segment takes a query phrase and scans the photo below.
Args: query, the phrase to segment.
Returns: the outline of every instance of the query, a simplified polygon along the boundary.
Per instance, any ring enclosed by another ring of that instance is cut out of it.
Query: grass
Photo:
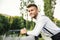
[[[39,40],[43,40],[43,38],[39,38]]]

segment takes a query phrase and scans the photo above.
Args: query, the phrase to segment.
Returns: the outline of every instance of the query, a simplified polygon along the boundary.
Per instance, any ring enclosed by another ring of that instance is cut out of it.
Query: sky
[[[54,17],[59,19],[60,21],[60,0],[57,0],[56,3],[54,13],[53,17],[54,15]]]
[[[20,4],[19,5],[20,1],[21,0],[0,0],[0,13],[9,15],[14,16],[18,16],[16,15],[20,16],[20,12],[19,8]]]
[[[20,16],[20,8],[19,10],[20,4],[20,0],[0,0],[0,13],[5,14],[12,16]],[[53,16],[58,19],[60,20],[60,0],[57,0],[56,2],[57,4],[55,6],[54,15]],[[43,7],[44,5],[42,0],[37,0],[39,1],[35,0],[35,3],[39,5],[40,5],[41,10],[40,10],[42,14],[44,14],[44,10],[43,12],[44,8]]]

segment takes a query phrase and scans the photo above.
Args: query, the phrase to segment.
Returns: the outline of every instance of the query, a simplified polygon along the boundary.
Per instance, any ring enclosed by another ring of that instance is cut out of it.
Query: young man
[[[57,27],[48,17],[44,15],[40,15],[38,11],[39,11],[37,6],[34,4],[30,4],[27,6],[29,14],[32,18],[36,19],[36,23],[35,28],[31,31],[26,31],[25,27],[23,30],[22,28],[20,33],[23,34],[28,34],[29,36],[33,35],[31,36],[36,36],[36,37],[41,33],[48,37],[51,37],[52,39],[53,40],[60,40],[60,28]]]

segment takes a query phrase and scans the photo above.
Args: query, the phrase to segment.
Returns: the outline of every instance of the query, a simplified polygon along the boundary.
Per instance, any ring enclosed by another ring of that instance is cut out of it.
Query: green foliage
[[[0,14],[0,35],[6,33],[4,32],[8,31],[9,27],[7,26],[9,26],[9,22],[8,18],[3,15]]]
[[[9,30],[18,30],[19,28],[19,30],[25,27],[26,28],[29,30],[29,29],[33,29],[35,23],[32,21],[24,20],[24,19],[21,15],[20,17],[18,16],[13,17],[11,16],[5,16],[0,14],[0,35],[7,33]]]
[[[22,18],[24,17],[20,17],[16,16],[13,18],[13,21],[11,25],[11,29],[20,29],[26,27],[26,21]]]
[[[60,20],[58,20],[56,24],[58,24],[56,25],[60,27]]]
[[[60,27],[60,20],[59,20],[56,18],[54,18],[54,21],[57,26]]]
[[[26,23],[26,27],[28,30],[32,30],[34,28],[35,24],[33,21],[28,21],[27,19]]]
[[[44,11],[45,11],[45,15],[48,16],[52,21],[54,17],[53,17],[53,13],[54,13],[54,6],[56,3],[55,3],[55,0],[44,0]],[[52,2],[54,2],[52,3]],[[54,3],[54,4],[53,3]]]

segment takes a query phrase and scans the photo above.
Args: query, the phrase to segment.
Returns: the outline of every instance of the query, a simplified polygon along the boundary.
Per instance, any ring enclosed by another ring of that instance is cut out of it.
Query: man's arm
[[[25,34],[29,35],[38,36],[41,32],[42,28],[43,28],[47,21],[45,17],[38,19],[34,28],[32,31],[26,31],[26,29],[22,29],[21,32],[21,34]]]
[[[46,23],[46,22],[45,18],[40,18],[42,19],[38,19],[34,29],[31,31],[27,31],[27,34],[30,35],[38,36],[41,32],[42,29]]]

